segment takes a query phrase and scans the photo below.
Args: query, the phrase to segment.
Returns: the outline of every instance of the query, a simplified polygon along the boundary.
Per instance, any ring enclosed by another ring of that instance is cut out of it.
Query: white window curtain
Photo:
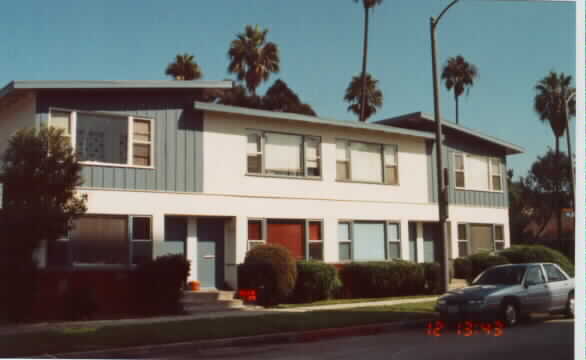
[[[474,190],[489,190],[489,173],[488,158],[484,157],[474,156],[467,156],[466,161],[466,188]]]
[[[381,146],[376,144],[359,143],[353,142],[350,146],[351,152],[350,156],[351,160],[351,166],[352,180],[357,181],[378,182],[382,182],[382,161]]]
[[[347,142],[345,141],[337,141],[336,144],[336,160],[339,161],[347,161]]]
[[[266,143],[265,147],[266,155],[265,166],[267,171],[279,174],[296,175],[303,175],[301,156],[303,140],[301,136],[278,134],[266,133]]]

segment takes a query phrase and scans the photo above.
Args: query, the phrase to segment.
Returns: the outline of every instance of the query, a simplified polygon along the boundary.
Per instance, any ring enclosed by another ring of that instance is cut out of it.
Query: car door
[[[556,265],[552,264],[543,264],[543,268],[545,269],[545,273],[547,278],[547,284],[552,296],[550,309],[548,310],[552,311],[564,309],[566,305],[568,295],[570,291],[570,282],[568,278],[558,269]]]
[[[535,265],[528,268],[525,279],[524,284],[526,288],[526,301],[524,302],[526,305],[526,312],[547,312],[550,307],[551,301],[551,294],[542,271],[541,266]]]

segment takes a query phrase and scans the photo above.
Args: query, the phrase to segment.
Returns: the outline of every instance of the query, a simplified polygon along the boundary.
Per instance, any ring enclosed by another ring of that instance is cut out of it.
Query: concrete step
[[[220,311],[226,311],[242,309],[244,308],[242,301],[238,300],[220,300],[219,302],[213,303],[198,304],[192,303],[184,303],[184,310],[189,313],[215,312]]]
[[[234,291],[184,291],[182,301],[183,303],[198,304],[211,304],[215,303],[219,301],[225,301],[234,300]]]

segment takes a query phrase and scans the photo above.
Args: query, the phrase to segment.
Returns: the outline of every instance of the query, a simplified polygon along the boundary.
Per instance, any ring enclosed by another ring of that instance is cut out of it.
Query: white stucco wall
[[[349,130],[344,128],[245,116],[207,112],[204,119],[203,148],[203,191],[207,193],[269,196],[274,197],[295,197],[324,199],[367,200],[391,200],[395,202],[414,203],[424,203],[428,202],[427,164],[424,139],[408,136],[380,133],[363,130]],[[322,180],[298,179],[255,176],[246,175],[246,129],[254,129],[304,135],[322,136]],[[348,139],[376,143],[398,145],[399,185],[385,185],[336,182],[336,138]]]
[[[247,218],[319,219],[323,221],[324,262],[339,262],[338,252],[337,227],[338,221],[345,219],[362,220],[387,220],[398,221],[401,227],[402,257],[407,260],[409,255],[408,232],[409,221],[422,222],[430,222],[437,221],[437,206],[433,204],[409,204],[390,201],[345,201],[247,196],[214,195],[197,193],[192,194],[127,191],[114,191],[81,189],[81,192],[88,194],[88,214],[148,215],[153,217],[154,241],[164,241],[164,215],[178,215],[189,216],[187,256],[192,262],[191,280],[197,280],[197,216],[221,216],[227,219],[225,227],[225,275],[228,282],[234,286],[236,279],[236,269],[234,265],[243,261],[247,250]],[[459,207],[451,206],[450,211],[451,236],[453,257],[457,256],[457,222],[504,224],[506,246],[509,246],[508,213],[507,209]],[[423,240],[420,236],[417,240],[418,260],[423,260]]]

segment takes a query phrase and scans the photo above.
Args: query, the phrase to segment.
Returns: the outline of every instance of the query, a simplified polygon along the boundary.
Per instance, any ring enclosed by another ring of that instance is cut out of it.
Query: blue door
[[[423,262],[430,262],[439,261],[441,253],[441,244],[439,243],[438,234],[439,229],[437,223],[423,223],[423,237],[424,253]]]
[[[197,235],[198,239],[197,258],[197,276],[202,288],[215,288],[219,289],[223,288],[224,278],[224,219],[218,219],[198,218],[197,223]]]

